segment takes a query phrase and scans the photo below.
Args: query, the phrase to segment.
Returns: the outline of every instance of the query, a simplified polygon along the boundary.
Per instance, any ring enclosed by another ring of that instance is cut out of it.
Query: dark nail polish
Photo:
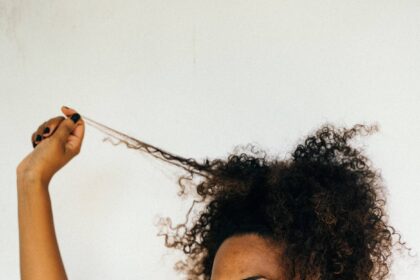
[[[49,133],[50,131],[49,127],[46,127],[43,132],[45,134]]]
[[[41,141],[42,137],[41,135],[37,135],[35,141]]]
[[[80,119],[80,115],[77,113],[76,113],[72,115],[71,118],[74,123],[75,123]]]

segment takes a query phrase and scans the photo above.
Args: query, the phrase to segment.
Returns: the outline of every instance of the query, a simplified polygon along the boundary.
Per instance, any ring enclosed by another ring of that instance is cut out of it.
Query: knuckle
[[[52,124],[57,125],[61,123],[61,122],[65,120],[65,118],[63,117],[58,117],[51,120],[51,122]]]
[[[65,117],[61,116],[54,118],[53,121],[55,123],[59,123],[65,120]]]
[[[56,126],[62,121],[65,119],[63,116],[58,116],[53,118],[52,118],[47,121],[42,125],[40,126],[43,128],[47,126]]]
[[[55,117],[50,119],[50,121],[53,121],[61,119],[66,119],[62,116],[57,116]]]

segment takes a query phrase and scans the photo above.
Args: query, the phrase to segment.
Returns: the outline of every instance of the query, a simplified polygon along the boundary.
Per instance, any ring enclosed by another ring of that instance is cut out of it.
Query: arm
[[[54,228],[50,197],[49,195],[48,186],[44,186],[39,180],[20,179],[26,177],[18,174],[17,178],[18,208],[19,232],[20,256],[20,271],[22,280],[67,280],[67,278],[62,260],[60,254]]]
[[[62,112],[70,118],[58,117],[50,120],[42,124],[32,136],[33,151],[26,156],[19,164],[16,170],[17,182],[18,212],[21,280],[67,280],[55,233],[51,203],[49,192],[49,184],[54,174],[65,165],[80,152],[84,133],[84,122],[73,109],[62,107]]]

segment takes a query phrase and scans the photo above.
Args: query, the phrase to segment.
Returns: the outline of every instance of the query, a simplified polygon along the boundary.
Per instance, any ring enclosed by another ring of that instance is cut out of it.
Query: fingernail
[[[41,135],[37,135],[35,141],[41,141],[42,137]]]
[[[71,118],[74,123],[75,123],[80,119],[80,115],[77,113],[76,113],[72,115]]]
[[[48,134],[50,131],[49,127],[46,127],[43,132],[43,134]]]
[[[70,109],[70,108],[66,106],[62,106],[65,107],[63,108]]]

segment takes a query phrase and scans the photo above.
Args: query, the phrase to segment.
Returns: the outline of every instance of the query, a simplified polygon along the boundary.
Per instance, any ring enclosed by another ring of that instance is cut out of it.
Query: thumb
[[[74,151],[74,153],[78,153],[77,152],[78,147],[73,147],[70,145],[73,141],[68,141],[71,136],[72,132],[74,131],[77,126],[77,122],[79,121],[80,117],[81,116],[77,113],[74,114],[70,117],[65,119],[60,123],[55,132],[51,137],[53,140],[59,142],[62,146],[64,150],[67,154],[68,150]]]

